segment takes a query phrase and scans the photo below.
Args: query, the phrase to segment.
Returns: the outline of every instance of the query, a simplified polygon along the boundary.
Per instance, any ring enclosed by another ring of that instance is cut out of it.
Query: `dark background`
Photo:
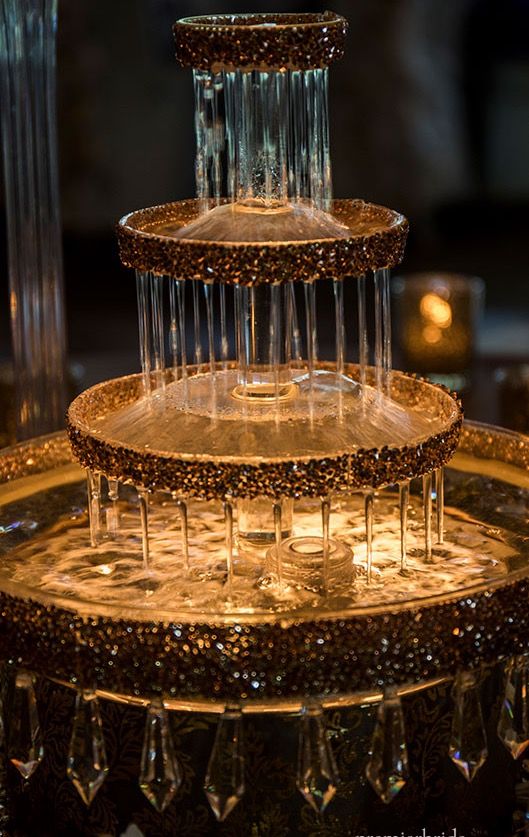
[[[529,0],[334,0],[331,8],[350,19],[347,57],[331,69],[331,111],[333,170],[336,197],[362,197],[400,209],[409,217],[412,230],[403,271],[450,270],[481,276],[486,280],[487,310],[479,344],[485,383],[499,364],[529,360],[529,152]],[[60,166],[70,356],[83,366],[82,384],[138,369],[134,277],[119,266],[113,228],[118,217],[133,209],[194,194],[193,102],[191,72],[177,68],[174,59],[170,24],[180,16],[215,12],[323,10],[328,4],[294,0],[288,3],[192,0],[59,0],[58,75]],[[3,357],[9,356],[6,261],[1,270],[4,315],[1,346]]]

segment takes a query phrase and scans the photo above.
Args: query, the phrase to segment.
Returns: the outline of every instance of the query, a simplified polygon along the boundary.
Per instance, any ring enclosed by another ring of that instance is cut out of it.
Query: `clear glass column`
[[[0,0],[0,75],[2,106],[2,135],[8,240],[8,265],[14,372],[16,387],[17,437],[21,439],[51,431],[63,426],[65,410],[65,336],[57,161],[56,118],[56,48],[57,0]]]
[[[178,235],[205,241],[266,242],[305,241],[341,237],[349,233],[328,212],[332,198],[328,127],[328,69],[293,71],[238,69],[216,73],[195,69],[196,127],[197,150],[196,165],[197,193],[201,201],[202,216],[182,229]],[[239,389],[236,395],[256,399],[261,389],[264,400],[275,401],[273,389],[287,384],[291,376],[286,356],[291,352],[292,332],[291,306],[286,305],[279,286],[236,287],[235,311]],[[218,196],[224,192],[229,202],[219,206]]]

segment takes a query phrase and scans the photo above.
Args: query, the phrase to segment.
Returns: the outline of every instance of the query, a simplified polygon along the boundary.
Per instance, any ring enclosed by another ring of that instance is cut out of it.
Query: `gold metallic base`
[[[244,702],[239,705],[243,715],[300,715],[305,705],[305,701],[295,700],[277,700]],[[211,700],[186,700],[164,696],[163,701],[165,708],[171,711],[207,714],[222,714],[226,708],[226,702]],[[382,691],[367,692],[322,698],[319,704],[324,710],[343,709],[380,703],[384,696]],[[414,695],[449,682],[450,678],[442,677],[419,683],[406,684],[395,689],[395,694],[401,698]],[[152,698],[127,695],[96,689],[96,693],[100,698],[122,704],[144,708],[150,704]],[[49,678],[65,688],[76,689],[76,685],[53,678]]]

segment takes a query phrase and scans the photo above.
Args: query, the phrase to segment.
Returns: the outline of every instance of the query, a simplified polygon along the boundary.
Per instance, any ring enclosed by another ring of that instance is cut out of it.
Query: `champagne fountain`
[[[76,689],[73,729],[67,756],[67,773],[85,803],[102,799],[110,780],[100,705],[119,703],[146,708],[139,786],[156,811],[178,809],[185,767],[174,749],[169,717],[206,711],[219,719],[201,783],[216,819],[238,818],[238,833],[255,833],[243,815],[248,761],[243,735],[247,718],[295,717],[298,726],[296,784],[313,816],[320,817],[344,782],[326,726],[326,713],[377,704],[368,756],[361,771],[380,800],[389,804],[411,780],[414,768],[403,704],[413,696],[451,683],[454,707],[446,753],[470,783],[488,756],[479,689],[490,671],[505,670],[505,703],[497,722],[499,736],[515,760],[529,742],[527,631],[528,560],[527,523],[529,440],[506,431],[463,423],[458,397],[440,387],[392,369],[389,271],[403,259],[408,223],[400,213],[362,200],[333,200],[329,146],[328,72],[343,53],[347,23],[333,14],[225,15],[186,18],[174,24],[177,63],[194,71],[197,198],[131,212],[117,225],[121,261],[136,272],[142,373],[104,382],[78,395],[67,413],[70,450],[62,433],[2,453],[3,563],[0,578],[3,657],[13,696],[7,757],[30,782],[42,758],[35,687],[38,678]],[[89,532],[86,525],[80,466],[86,471]]]
[[[132,213],[119,222],[118,232],[122,262],[137,271],[142,376],[105,383],[81,395],[69,409],[69,431],[74,453],[89,473],[92,542],[122,534],[113,514],[109,533],[100,476],[110,480],[111,503],[124,483],[136,486],[141,514],[145,584],[152,584],[153,601],[167,602],[150,525],[152,493],[166,495],[154,526],[174,528],[175,509],[181,516],[181,555],[170,566],[172,603],[183,596],[195,608],[206,591],[216,609],[280,608],[305,603],[328,607],[334,593],[342,597],[361,569],[357,590],[374,582],[372,545],[373,491],[389,484],[401,487],[401,569],[406,569],[407,511],[410,479],[424,478],[424,561],[432,561],[431,498],[433,474],[441,489],[442,468],[455,451],[461,423],[460,405],[449,393],[391,371],[389,269],[402,258],[408,222],[396,212],[361,201],[332,201],[327,98],[327,66],[342,55],[345,21],[331,13],[305,17],[280,16],[273,23],[266,17],[188,19],[174,27],[179,63],[193,67],[196,104],[198,198]],[[350,539],[335,534],[332,507],[352,500],[365,505],[367,538],[365,560],[355,567]],[[191,531],[217,502],[216,530],[225,540],[213,559],[194,552]],[[319,293],[332,285],[334,349],[328,362],[318,360]],[[374,297],[374,347],[369,350],[366,297]],[[347,335],[353,328],[358,335],[354,364],[349,363]],[[204,589],[205,571],[211,583]]]

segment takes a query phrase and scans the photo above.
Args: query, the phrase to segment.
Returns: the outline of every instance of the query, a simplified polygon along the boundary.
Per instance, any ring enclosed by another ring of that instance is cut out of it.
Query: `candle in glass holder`
[[[481,279],[458,274],[432,273],[413,274],[396,278],[393,284],[398,341],[404,367],[424,374],[445,375],[465,372],[471,365],[476,342],[478,325],[484,298],[484,284]]]

